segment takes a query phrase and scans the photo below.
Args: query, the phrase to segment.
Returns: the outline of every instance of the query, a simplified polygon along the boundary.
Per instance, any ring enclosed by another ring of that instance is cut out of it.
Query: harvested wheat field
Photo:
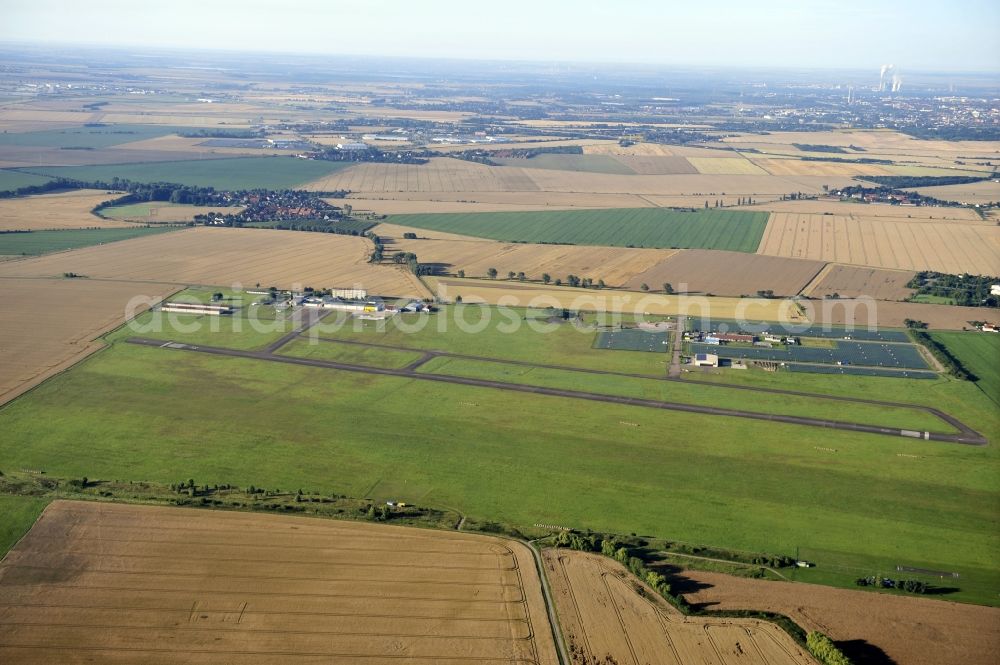
[[[100,335],[120,325],[125,321],[130,300],[137,296],[149,299],[138,305],[132,314],[138,314],[163,297],[175,291],[180,287],[163,284],[142,284],[71,279],[32,279],[0,278],[4,296],[0,302],[0,404],[5,403],[54,374],[70,366],[104,345],[93,340]],[[9,268],[13,263],[4,263]]]
[[[98,204],[118,196],[102,190],[73,190],[73,191],[18,198],[0,199],[0,231],[23,230],[75,229],[100,227],[105,228],[135,227],[123,221],[102,219],[89,212]]]
[[[992,318],[990,311],[983,308],[907,302],[842,298],[843,299],[807,300],[800,301],[808,319],[818,324],[848,325],[904,328],[907,319],[925,322],[931,329],[958,330],[972,327],[972,322]]]
[[[696,168],[699,173],[707,175],[767,175],[766,171],[749,160],[742,157],[734,157],[730,156],[724,157],[719,156],[710,158],[694,157],[687,158],[689,162]]]
[[[766,665],[815,665],[811,656],[778,627],[770,622],[748,619],[684,617],[617,563],[599,555],[575,551],[549,549],[542,554],[563,633],[574,664],[612,663],[642,665],[711,665],[738,663]]]
[[[697,174],[698,170],[687,158],[678,156],[616,155],[612,155],[614,159],[633,171],[637,175],[648,175]]]
[[[527,279],[540,280],[546,272],[554,278],[563,278],[571,274],[603,281],[610,286],[622,286],[636,275],[675,254],[678,250],[673,250],[508,243],[485,240],[423,239],[411,240],[403,239],[402,234],[388,235],[388,225],[380,225],[375,231],[389,238],[387,252],[403,251],[416,253],[422,263],[438,264],[447,272],[454,273],[461,269],[470,277],[485,277],[489,268],[496,268],[502,276],[510,272],[525,272]],[[413,229],[421,239],[425,237],[423,230]]]
[[[443,212],[489,212],[515,210],[522,206],[528,209],[623,208],[656,207],[660,205],[645,197],[631,194],[550,192],[533,191],[523,192],[385,192],[349,195],[347,199],[329,201],[338,206],[357,200],[370,201],[372,205],[379,204],[415,206],[402,214],[424,212],[439,212],[435,209],[419,210],[424,206],[451,205],[460,207],[454,210],[439,210]],[[699,198],[696,205],[702,205],[703,199]]]
[[[747,206],[741,206],[736,209],[759,211],[782,212],[805,214],[857,216],[869,218],[887,218],[953,220],[984,223],[975,211],[967,208],[924,206],[913,207],[878,204],[867,204],[844,201],[837,199],[815,199],[811,200],[783,200],[768,201]]]
[[[752,158],[753,163],[772,175],[787,176],[801,175],[820,176],[842,176],[879,175],[893,175],[894,171],[884,165],[840,162],[830,161],[807,161],[791,158],[784,159],[762,158]]]
[[[712,609],[756,609],[786,614],[806,630],[819,630],[843,645],[846,651],[864,654],[866,643],[885,653],[889,660],[880,661],[858,658],[855,662],[893,662],[902,665],[941,665],[947,663],[961,663],[965,665],[994,664],[1000,649],[1000,609],[921,598],[832,588],[818,585],[747,579],[709,572],[685,571],[680,574],[698,589],[684,597],[693,604],[712,603]]]
[[[1000,180],[986,180],[978,182],[956,185],[951,185],[932,187],[924,187],[913,190],[923,195],[946,201],[955,201],[970,204],[980,204],[1000,202]]]
[[[914,290],[905,286],[916,274],[912,271],[899,271],[834,264],[828,264],[802,291],[802,295],[818,298],[823,298],[836,294],[842,297],[851,298],[865,296],[880,300],[902,300],[913,294]]]
[[[504,167],[492,167],[468,161],[448,158],[435,158],[422,165],[373,163],[363,163],[337,172],[305,185],[305,189],[320,191],[347,190],[360,193],[410,192],[477,192],[538,191],[539,187],[520,168]]]
[[[660,196],[695,195],[705,197],[698,200],[697,205],[703,204],[706,198],[722,198],[735,204],[737,197],[748,196],[761,199],[796,192],[815,194],[821,193],[823,185],[834,187],[845,186],[854,182],[849,178],[806,176],[785,177],[768,175],[761,170],[759,175],[716,175],[694,174],[662,175],[623,175],[557,171],[536,169],[531,171],[530,175],[537,188],[546,191],[605,193],[622,193]]]
[[[32,529],[0,564],[0,662],[32,663],[247,663],[270,665],[362,662],[377,665],[408,663],[554,664],[558,661],[531,552],[519,543],[491,537],[412,528],[284,516],[58,500],[48,506]]]
[[[677,292],[706,293],[729,296],[754,295],[759,291],[770,290],[780,296],[790,296],[798,294],[824,267],[824,262],[755,255],[739,252],[712,250],[683,250],[632,277],[626,284],[626,288],[638,290],[644,282],[652,289],[659,290],[664,283],[669,283]]]
[[[893,269],[914,270],[933,270],[949,273],[993,274],[1000,263],[1000,228],[983,223],[893,218],[873,218],[837,215],[817,215],[786,213],[772,213],[758,250],[759,254],[809,259]]]
[[[627,291],[598,290],[534,284],[505,280],[467,279],[444,277],[429,277],[424,279],[433,292],[445,301],[452,301],[460,295],[465,303],[482,303],[515,307],[559,307],[577,311],[601,311],[661,315],[683,315],[719,319],[741,319],[759,321],[787,322],[801,324],[808,321],[793,300],[673,295]]]
[[[196,227],[178,231],[0,264],[0,276],[54,276],[72,272],[94,278],[220,286],[260,284],[282,288],[303,287],[350,287],[355,285],[377,295],[422,296],[427,293],[419,280],[401,266],[378,266],[367,263],[372,246],[367,239],[341,235],[258,229]]]
[[[429,200],[413,200],[382,198],[359,198],[349,197],[345,199],[323,199],[335,206],[351,205],[355,212],[369,211],[381,215],[440,213],[492,212],[515,211],[537,211],[567,209],[582,207],[607,208],[606,204],[589,206],[585,205],[574,205],[568,202],[548,204],[544,203],[496,202]],[[648,204],[635,206],[645,208]]]

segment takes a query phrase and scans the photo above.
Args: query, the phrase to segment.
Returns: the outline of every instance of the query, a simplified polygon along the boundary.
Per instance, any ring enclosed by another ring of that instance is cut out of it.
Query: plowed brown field
[[[849,643],[862,640],[882,651],[892,660],[884,661],[858,659],[854,662],[893,662],[899,665],[942,665],[946,663],[961,663],[965,665],[992,665],[1000,652],[1000,609],[953,603],[931,599],[848,590],[808,584],[746,579],[710,572],[686,571],[681,574],[696,583],[700,589],[685,596],[690,603],[712,603],[712,609],[752,609],[776,612],[789,616],[807,630],[820,630],[836,641]],[[856,645],[855,649],[864,654],[864,645]]]
[[[623,567],[605,557],[576,551],[545,550],[543,556],[560,622],[574,664],[611,663],[645,665],[710,665],[738,663],[768,665],[814,665],[815,661],[785,633],[773,623],[748,619],[716,619],[684,617],[625,571]]]
[[[0,264],[0,276],[54,276],[72,272],[94,278],[222,286],[259,284],[284,288],[311,286],[316,288],[357,286],[378,295],[419,296],[427,292],[416,278],[402,267],[378,266],[367,263],[371,247],[370,241],[359,237],[277,230],[197,227],[189,229]]]
[[[459,240],[454,238],[417,240],[405,240],[398,231],[406,227],[380,223],[375,232],[386,239],[386,252],[413,252],[424,263],[436,263],[451,274],[463,269],[468,277],[485,277],[489,268],[496,268],[502,278],[509,272],[524,272],[528,279],[540,279],[545,272],[551,275],[553,280],[572,274],[591,278],[596,282],[601,279],[609,286],[622,286],[637,274],[676,254],[678,250],[666,249],[636,249],[621,247],[590,247],[579,245],[532,245],[477,239]],[[425,237],[423,230],[413,229],[421,239]],[[435,236],[433,231],[427,235]]]
[[[0,287],[4,294],[0,301],[0,404],[4,403],[97,350],[103,345],[94,341],[97,336],[124,323],[127,303],[134,295],[158,299],[175,291],[180,287],[163,284],[143,284],[72,279],[32,279],[0,278]],[[8,268],[19,262],[3,263]]]
[[[410,528],[293,517],[141,506],[58,501],[50,505],[33,528],[0,565],[0,662],[25,664],[72,663],[234,663],[275,665],[361,662],[379,665],[410,663],[556,664],[557,658],[534,564],[526,546],[499,538]]]
[[[653,290],[660,290],[666,281],[678,292],[696,292],[730,296],[753,295],[762,290],[773,290],[775,295],[786,296],[795,295],[814,278],[824,266],[823,262],[756,255],[752,254],[714,250],[684,250],[635,275],[626,285],[629,289],[639,289],[644,282]]]
[[[835,294],[850,298],[861,296],[866,296],[880,300],[903,300],[913,293],[906,285],[916,274],[912,271],[900,271],[832,264],[828,264],[826,268],[807,286],[802,291],[803,295],[820,298]]]
[[[1000,227],[980,223],[896,218],[873,218],[837,215],[817,215],[786,213],[772,213],[758,250],[758,254],[809,259],[893,269],[916,270],[933,270],[949,273],[993,274],[1000,263]]]

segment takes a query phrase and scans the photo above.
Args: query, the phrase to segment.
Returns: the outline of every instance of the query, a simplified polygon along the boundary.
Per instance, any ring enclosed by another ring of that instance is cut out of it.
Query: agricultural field
[[[544,153],[530,158],[492,158],[493,161],[502,166],[533,169],[545,169],[576,172],[602,173],[626,175],[634,175],[636,172],[620,161],[609,156],[601,155],[553,154]]]
[[[714,210],[687,212],[662,209],[605,210],[424,215],[402,215],[390,217],[387,221],[393,224],[508,241],[614,246],[721,249],[748,252],[755,252],[768,219],[763,214]]]
[[[687,158],[677,156],[635,155],[614,155],[614,159],[624,165],[637,175],[665,175],[696,174],[700,172]]]
[[[974,527],[990,520],[995,499],[995,447],[956,446],[937,442],[590,402],[584,410],[572,399],[476,387],[203,354],[117,343],[0,410],[0,455],[12,469],[43,469],[54,477],[120,478],[170,483],[181,477],[268,487],[326,487],[349,496],[365,497],[376,483],[394,488],[392,498],[429,506],[451,506],[469,515],[522,527],[543,523],[624,533],[635,532],[755,551],[793,552],[799,546],[828,551],[855,551],[860,561],[888,559],[923,568],[957,570],[985,591],[965,598],[995,598],[997,535]],[[972,385],[972,394],[940,392],[935,381],[915,381],[932,385],[931,403],[981,427],[993,439],[999,430],[980,409],[986,398]],[[369,427],[370,423],[408,422],[421,413],[419,428]],[[705,502],[704,487],[727,487],[727,493]],[[642,500],[656,495],[672,507],[666,519],[660,502]],[[857,532],[879,532],[880,538],[857,541]],[[855,377],[825,377],[826,381],[880,381]],[[904,389],[860,394],[888,394],[903,400]],[[281,394],[281,417],[268,407]],[[609,356],[631,352],[592,350]],[[159,444],[146,445],[154,432]]]
[[[828,264],[809,284],[802,289],[802,295],[818,298],[823,298],[835,295],[847,298],[865,296],[880,300],[905,300],[915,291],[906,286],[915,275],[913,271],[888,270],[835,264]]]
[[[0,375],[0,405],[62,370],[104,346],[95,338],[122,323],[132,298],[142,296],[156,300],[178,289],[165,284],[142,284],[74,279],[0,278],[5,295],[0,304],[0,365],[5,369]]]
[[[749,160],[742,157],[712,157],[708,158],[696,157],[689,157],[688,160],[697,170],[701,175],[768,175],[766,171]]]
[[[630,208],[659,207],[659,203],[653,202],[653,197],[622,193],[530,192],[398,192],[354,193],[335,205],[350,204],[352,200],[365,201],[377,211],[379,205],[393,206],[386,214],[401,214],[431,212],[487,212],[521,210],[551,210],[585,208]],[[704,200],[700,198],[695,202],[690,202],[685,205],[703,205]]]
[[[277,189],[297,187],[305,183],[345,168],[347,164],[341,163],[297,159],[290,157],[247,157],[161,162],[141,162],[137,163],[63,167],[46,167],[30,169],[31,173],[89,181],[109,182],[116,177],[142,182],[166,182],[194,186],[210,186],[215,188],[236,190],[260,188]]]
[[[176,229],[167,227],[143,227],[134,225],[108,228],[60,229],[0,233],[0,256],[33,256],[94,246],[102,246],[120,241],[160,235]]]
[[[483,303],[516,307],[560,307],[578,311],[617,312],[651,315],[683,315],[722,319],[744,317],[748,320],[761,320],[802,324],[808,321],[795,302],[788,300],[772,299],[671,295],[630,291],[611,291],[530,284],[504,280],[463,279],[444,277],[428,277],[423,280],[433,292],[445,302],[450,302],[460,295],[465,303]]]
[[[402,214],[492,212],[513,211],[536,211],[557,209],[570,209],[578,207],[608,207],[606,202],[599,206],[572,205],[568,202],[547,204],[543,203],[519,203],[513,199],[509,202],[485,202],[374,198],[367,199],[350,196],[345,199],[323,199],[336,206],[351,205],[355,213],[370,212],[380,215],[398,215]]]
[[[645,283],[653,290],[660,290],[665,282],[678,292],[715,294],[729,296],[756,295],[758,291],[772,290],[776,296],[794,296],[824,268],[823,262],[713,250],[683,250],[632,277],[624,286],[632,290],[637,290]]]
[[[48,502],[47,499],[35,497],[12,495],[0,495],[0,548],[0,559],[24,536],[35,522]]]
[[[4,169],[0,169],[0,191],[9,191],[18,189],[24,187],[40,185],[52,179],[48,177],[20,172],[14,170]]]
[[[1000,202],[1000,180],[994,179],[966,184],[916,188],[915,191],[925,196],[930,196],[946,201],[955,201],[968,204],[982,204],[996,202]]]
[[[145,203],[130,204],[106,208],[101,211],[103,215],[112,219],[152,224],[159,223],[189,222],[196,215],[214,212],[225,214],[236,214],[242,211],[242,207],[199,206],[161,202],[149,202]]]
[[[684,594],[690,603],[720,610],[731,610],[752,608],[787,615],[807,631],[820,630],[843,646],[843,650],[857,662],[865,662],[865,655],[879,649],[891,662],[912,665],[937,665],[948,662],[959,662],[971,665],[991,665],[1000,649],[1000,609],[946,602],[936,599],[874,593],[809,584],[739,578],[719,573],[692,570],[674,574],[670,579],[674,589]]]
[[[52,194],[46,194],[20,198],[0,199],[0,231],[23,230],[36,231],[58,229],[115,228],[136,228],[131,224],[127,224],[120,221],[102,219],[90,213],[95,206],[116,196],[102,190],[73,190]]]
[[[103,148],[175,133],[179,128],[162,125],[119,124],[121,125],[81,126],[15,133],[0,133],[0,149],[9,146],[90,149]]]
[[[815,665],[813,658],[777,625],[766,621],[749,619],[686,617],[670,606],[652,590],[629,575],[620,564],[600,555],[575,551],[546,549],[543,553],[545,569],[552,588],[561,627],[567,640],[573,665],[588,665],[594,663],[656,663],[666,665],[713,665],[720,662],[737,662],[752,665]]]
[[[405,251],[416,253],[421,263],[432,263],[453,274],[462,269],[470,277],[486,277],[489,268],[495,268],[501,277],[506,277],[508,272],[524,272],[528,279],[539,280],[547,273],[554,279],[564,279],[571,274],[603,281],[610,286],[623,286],[636,275],[654,267],[675,254],[676,250],[506,243],[478,239],[468,240],[440,239],[402,239],[402,233],[390,225],[380,225],[374,230],[380,237],[385,238],[387,252]],[[425,231],[414,227],[408,230],[422,237]],[[431,231],[428,235],[435,236],[439,233]]]
[[[61,276],[65,272],[112,280],[147,281],[181,284],[231,286],[238,283],[251,287],[257,284],[290,288],[294,285],[320,287],[360,285],[374,295],[423,295],[426,291],[418,280],[401,266],[378,266],[367,263],[372,243],[360,237],[262,229],[196,227],[113,244],[101,245],[44,257],[0,264],[0,276],[37,277]]]
[[[318,177],[306,185],[306,189],[325,191],[347,190],[358,193],[425,192],[505,192],[538,191],[539,187],[519,168],[505,167],[491,167],[463,160],[447,158],[433,158],[428,164],[418,165],[374,163],[362,163],[324,177]]]
[[[984,223],[975,211],[967,208],[924,206],[899,206],[879,204],[868,204],[850,201],[829,200],[821,199],[755,201],[752,205],[736,207],[745,210],[821,215],[857,216],[867,218],[955,220],[966,222]]]
[[[512,661],[540,665],[555,665],[558,661],[534,563],[526,545],[488,536],[309,518],[88,502],[57,501],[49,506],[27,536],[0,564],[0,590],[6,619],[0,629],[0,661],[47,664],[81,652],[104,663],[165,662],[210,663],[237,661],[269,664],[348,660],[387,664],[402,659],[441,663],[480,662],[491,665]],[[66,570],[72,569],[72,584],[63,583]]]
[[[980,223],[964,223],[909,219],[878,219],[854,216],[783,213],[772,213],[757,252],[766,255],[808,259],[892,269],[913,270],[934,270],[951,274],[963,273],[990,274],[1000,262],[1000,227]]]
[[[838,326],[847,325],[865,328],[872,326],[900,328],[905,326],[907,319],[925,322],[931,329],[952,330],[960,330],[970,327],[974,321],[982,321],[986,312],[983,308],[910,302],[856,300],[842,299],[799,301],[809,319],[819,324]]]
[[[946,347],[961,363],[967,370],[977,377],[976,385],[994,402],[1000,407],[1000,338],[1000,334],[971,332],[935,332],[931,336]]]

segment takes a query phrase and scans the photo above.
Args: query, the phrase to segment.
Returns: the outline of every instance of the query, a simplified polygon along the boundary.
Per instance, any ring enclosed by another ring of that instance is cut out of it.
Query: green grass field
[[[308,332],[335,340],[356,341],[404,349],[448,351],[452,353],[595,370],[662,376],[666,374],[667,355],[640,351],[615,351],[591,348],[597,331],[591,328],[579,328],[569,323],[532,322],[544,332],[538,332],[524,321],[525,310],[508,308],[505,315],[498,308],[484,308],[474,305],[444,306],[434,317],[420,314],[396,316],[382,326],[378,322],[349,320],[339,327],[331,317]]]
[[[24,187],[40,185],[52,179],[46,176],[37,175],[6,169],[0,169],[0,191],[11,191]]]
[[[31,173],[89,181],[109,181],[116,177],[142,182],[165,182],[195,186],[210,186],[215,188],[232,190],[261,188],[274,189],[293,188],[346,167],[351,164],[299,159],[291,157],[249,157],[106,165],[32,168]]]
[[[57,148],[103,148],[172,134],[184,128],[161,125],[112,124],[103,126],[83,126],[18,133],[0,132],[0,146],[23,146]]]
[[[420,359],[424,355],[418,352],[378,348],[328,341],[311,342],[301,339],[297,339],[279,349],[280,355],[331,361],[357,365],[394,369],[402,368]]]
[[[0,233],[0,255],[35,255],[102,244],[170,231],[177,227],[136,227],[134,228],[54,230],[25,233]]]
[[[694,383],[681,383],[658,380],[524,366],[497,362],[439,356],[420,366],[417,372],[472,378],[620,396],[639,398],[773,414],[801,416],[943,433],[957,431],[934,415],[905,408],[890,408],[795,396],[759,393]]]
[[[47,504],[49,500],[30,496],[0,495],[0,559],[29,530]]]
[[[978,378],[976,385],[994,402],[1000,406],[1000,334],[992,333],[952,332],[932,332],[931,336],[946,347],[963,365]]]
[[[607,155],[586,155],[543,153],[531,158],[496,158],[492,160],[503,166],[540,169],[630,175],[635,175],[635,171],[624,164]]]
[[[390,216],[386,222],[418,228],[448,232],[506,241],[534,242],[613,246],[700,248],[750,252],[756,251],[768,219],[767,213],[707,209],[694,212],[683,212],[661,208],[634,209],[516,212],[408,214]]]
[[[633,532],[739,549],[794,553],[797,547],[856,554],[864,563],[891,560],[907,565],[965,572],[963,592],[950,597],[996,603],[1000,566],[996,446],[980,448],[588,402],[567,399],[166,350],[118,343],[0,409],[0,467],[45,469],[52,476],[148,480],[167,483],[194,476],[203,482],[287,488],[303,486],[355,496],[376,495],[386,486],[395,498],[426,505],[452,506],[473,517],[523,526],[545,523],[626,533]]]

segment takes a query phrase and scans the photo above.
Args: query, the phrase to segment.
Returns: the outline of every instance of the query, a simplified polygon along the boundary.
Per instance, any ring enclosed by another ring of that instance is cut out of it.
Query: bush
[[[830,638],[824,634],[814,630],[807,635],[807,647],[810,653],[820,661],[824,665],[852,665],[850,660],[840,651]]]

